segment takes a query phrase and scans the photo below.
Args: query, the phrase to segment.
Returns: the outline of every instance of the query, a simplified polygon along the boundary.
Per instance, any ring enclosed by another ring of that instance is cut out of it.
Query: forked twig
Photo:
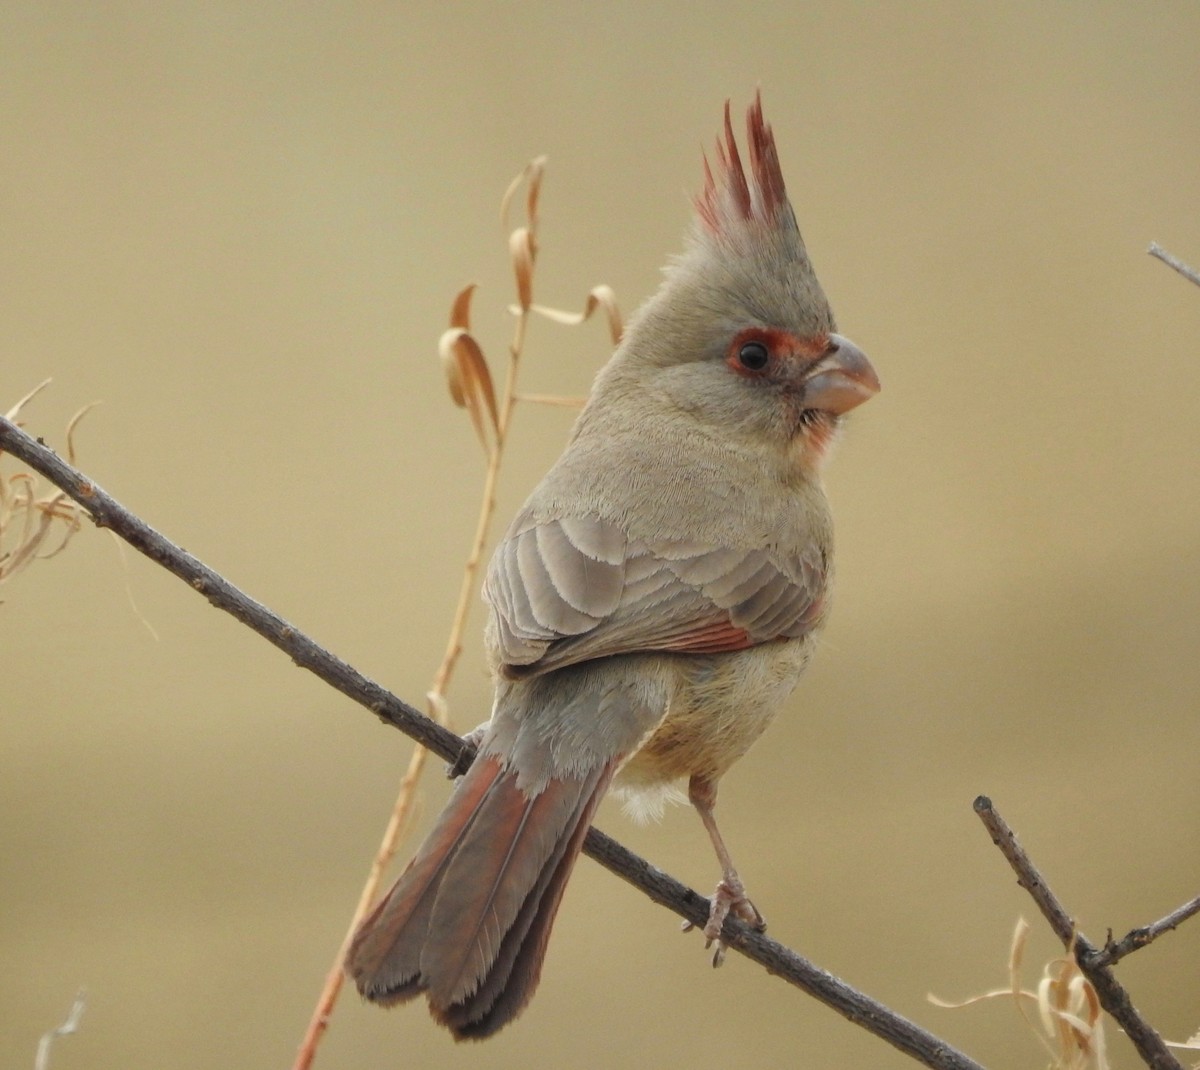
[[[1182,1065],[1170,1051],[1161,1037],[1146,1021],[1133,1005],[1129,995],[1107,966],[1094,964],[1099,951],[1081,932],[1019,843],[1011,829],[986,796],[979,796],[974,803],[974,808],[993,840],[1017,875],[1019,884],[1028,892],[1052,929],[1075,959],[1080,969],[1095,989],[1102,1006],[1123,1028],[1147,1065],[1158,1070],[1183,1070]]]

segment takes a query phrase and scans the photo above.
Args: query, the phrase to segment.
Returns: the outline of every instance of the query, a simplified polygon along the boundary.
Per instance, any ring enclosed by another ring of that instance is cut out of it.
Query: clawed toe
[[[717,968],[723,963],[727,947],[720,937],[725,919],[732,914],[759,932],[766,931],[766,921],[746,894],[739,880],[722,879],[718,884],[711,900],[709,917],[702,931],[706,939],[705,949],[713,948],[712,965]],[[691,921],[684,921],[681,930],[687,932],[696,927]]]
[[[726,878],[719,882],[712,897],[709,918],[704,930],[705,936],[711,941],[718,940],[726,917],[732,914],[758,931],[764,931],[766,927],[765,919],[747,896],[739,880]]]

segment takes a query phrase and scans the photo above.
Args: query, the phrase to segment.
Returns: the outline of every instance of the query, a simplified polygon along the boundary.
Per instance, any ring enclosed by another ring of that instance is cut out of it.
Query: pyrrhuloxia
[[[690,240],[600,373],[564,453],[519,512],[492,560],[484,587],[492,612],[486,640],[497,680],[494,708],[475,759],[413,862],[356,933],[346,966],[363,996],[386,1006],[426,993],[432,1014],[459,1039],[487,1037],[520,1014],[536,988],[553,919],[596,806],[614,782],[652,809],[682,777],[715,847],[722,871],[704,934],[717,942],[729,911],[761,927],[712,816],[719,779],[766,728],[809,660],[829,603],[833,532],[819,475],[843,415],[878,392],[878,379],[863,353],[838,333],[787,199],[772,133],[756,100],[748,114],[749,171],[743,169],[726,104],[724,135],[698,198]]]

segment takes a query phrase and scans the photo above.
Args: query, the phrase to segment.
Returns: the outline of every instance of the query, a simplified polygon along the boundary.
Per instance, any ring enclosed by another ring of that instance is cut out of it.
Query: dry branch
[[[1123,1028],[1147,1065],[1155,1070],[1184,1070],[1183,1066],[1169,1050],[1162,1038],[1146,1021],[1133,1005],[1129,995],[1107,966],[1094,964],[1100,952],[1081,932],[1019,843],[1011,829],[985,795],[975,799],[974,808],[993,840],[1017,875],[1019,884],[1028,892],[1052,929],[1078,964],[1080,969],[1094,987],[1103,1007]]]
[[[1197,896],[1162,918],[1146,926],[1133,929],[1119,941],[1113,941],[1110,936],[1104,948],[1099,950],[1091,960],[1091,965],[1099,967],[1112,965],[1127,955],[1148,945],[1164,933],[1173,930],[1184,921],[1200,912],[1200,896]]]
[[[537,306],[515,306],[512,310],[515,320],[503,390],[498,399],[488,360],[470,328],[471,300],[476,288],[473,283],[460,290],[452,304],[449,326],[437,345],[452,402],[467,412],[486,457],[481,503],[475,531],[466,560],[446,648],[425,700],[430,714],[439,724],[449,725],[447,691],[462,651],[466,620],[479,585],[478,575],[495,510],[498,478],[517,397],[516,380],[530,312]],[[414,796],[429,752],[419,745],[414,748],[393,809],[344,938],[326,978],[293,1065],[293,1070],[310,1070],[345,980],[343,964],[356,931],[378,896],[384,874],[398,848],[412,812]],[[522,181],[527,182],[527,223],[509,239],[511,262],[518,294],[531,295],[537,248],[537,207],[545,157],[532,160],[505,193],[502,216]],[[596,307],[606,307],[614,344],[619,339],[620,319],[611,290],[599,286],[590,293],[584,313],[561,322],[583,323]],[[468,759],[461,759],[453,764],[465,770]]]

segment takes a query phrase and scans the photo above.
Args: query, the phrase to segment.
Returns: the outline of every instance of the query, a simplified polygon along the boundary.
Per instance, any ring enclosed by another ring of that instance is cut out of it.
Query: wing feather
[[[624,583],[624,560],[610,562],[594,555],[593,549],[599,549],[578,524],[568,528],[561,523],[549,523],[538,526],[521,538],[528,539],[535,534],[538,553],[558,597],[594,624],[614,611],[620,599]],[[581,539],[577,543],[572,535]]]
[[[725,574],[702,586],[706,595],[723,608],[732,608],[750,599],[775,576],[779,574],[778,566],[767,559],[764,551],[747,551],[742,560]]]
[[[620,526],[593,516],[562,518],[554,523],[580,552],[593,560],[611,565],[620,565],[625,561],[626,537]]]
[[[736,548],[713,546],[693,540],[630,542],[617,525],[591,516],[517,525],[495,552],[485,586],[485,596],[493,607],[495,636],[500,657],[510,675],[538,674],[574,663],[617,654],[658,650],[697,653],[744,649],[762,642],[803,635],[821,618],[826,574],[824,555],[817,549],[787,556],[770,547]]]

